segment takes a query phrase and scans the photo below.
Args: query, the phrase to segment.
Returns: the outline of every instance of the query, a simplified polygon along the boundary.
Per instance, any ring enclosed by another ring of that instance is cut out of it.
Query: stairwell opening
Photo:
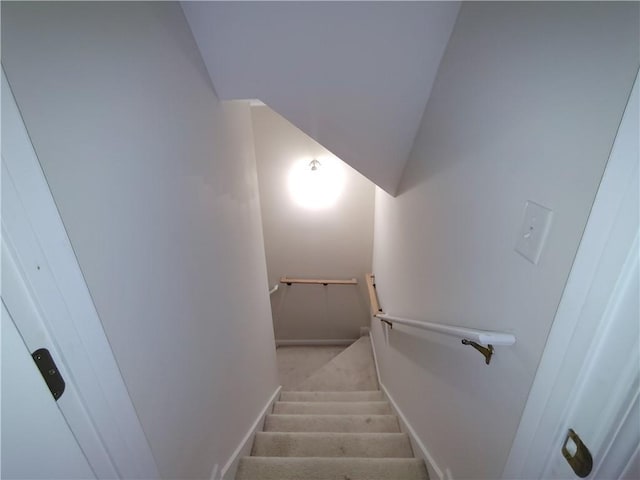
[[[304,345],[347,345],[359,338],[361,329],[369,325],[369,305],[364,277],[372,268],[375,185],[277,113],[260,102],[252,102],[252,119],[266,260],[270,290],[275,285],[280,286],[271,296],[272,313],[277,346]],[[357,279],[357,285],[280,283],[283,276],[305,279]]]

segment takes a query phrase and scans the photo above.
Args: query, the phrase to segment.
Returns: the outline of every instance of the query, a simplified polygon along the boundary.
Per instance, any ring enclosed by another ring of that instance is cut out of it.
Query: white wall
[[[123,376],[161,472],[164,478],[209,478],[214,465],[225,463],[277,386],[277,377],[262,234],[249,105],[241,103],[221,104],[216,97],[180,7],[173,3],[87,3],[2,3],[2,61]]]
[[[468,3],[463,6],[444,56],[397,199],[379,190],[376,197],[374,269],[382,307],[390,314],[443,323],[512,332],[519,338],[514,347],[499,347],[489,367],[479,353],[455,339],[394,326],[386,343],[379,322],[374,322],[373,332],[382,379],[443,471],[449,468],[454,478],[499,478],[502,470],[612,144],[638,65],[638,4]],[[555,211],[552,227],[539,263],[534,266],[513,250],[527,199],[537,202]]]
[[[344,176],[344,190],[333,206],[323,210],[310,210],[299,206],[291,195],[288,185],[289,174],[296,162],[332,158],[331,153],[268,107],[254,107],[252,110],[268,273],[270,285],[276,284],[282,276],[314,278],[358,278],[359,286],[283,285],[271,297],[276,339],[349,339],[359,337],[359,327],[368,325],[369,317],[364,275],[371,270],[373,241],[374,185],[364,177],[342,162],[336,161]]]
[[[258,98],[264,102],[388,192],[395,193],[445,48],[461,3],[455,1],[387,2],[306,2],[212,2],[184,1],[182,5],[217,91],[222,99]]]

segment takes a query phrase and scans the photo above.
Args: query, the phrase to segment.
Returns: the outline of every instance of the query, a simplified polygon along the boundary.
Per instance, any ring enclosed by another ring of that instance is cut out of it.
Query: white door
[[[622,246],[618,252],[623,253],[627,249],[627,257],[611,285],[596,285],[597,291],[604,291],[611,287],[604,312],[591,313],[589,305],[585,310],[584,315],[602,315],[601,320],[593,330],[591,342],[586,345],[586,360],[577,372],[578,379],[568,400],[552,442],[553,448],[542,477],[568,479],[577,477],[568,461],[580,463],[575,440],[567,438],[570,427],[590,451],[592,467],[584,472],[591,479],[640,479],[640,472],[632,460],[640,443],[640,406],[638,402],[640,373],[640,336],[638,294],[639,290],[637,209],[638,186],[638,170],[630,181],[634,186],[636,208],[632,209],[635,220],[628,223],[631,244]],[[567,461],[562,453],[562,445],[571,459]],[[631,228],[634,222],[635,235]]]
[[[17,199],[15,189],[6,171],[3,160],[3,200],[2,239],[1,245],[2,277],[3,332],[9,325],[16,330],[28,356],[43,347],[49,352],[66,385],[60,397],[55,400],[45,383],[45,390],[29,388],[26,383],[17,391],[5,390],[5,375],[11,380],[18,380],[4,363],[11,365],[16,362],[16,358],[5,358],[3,336],[2,367],[2,472],[6,463],[13,465],[13,475],[2,478],[30,478],[26,473],[21,473],[20,466],[27,472],[39,466],[25,463],[25,456],[14,457],[16,449],[5,451],[5,444],[16,447],[22,444],[15,428],[9,429],[12,425],[4,421],[8,418],[31,419],[22,427],[40,436],[33,447],[50,443],[52,452],[58,453],[55,443],[57,433],[49,432],[47,426],[55,420],[47,419],[51,414],[51,408],[45,408],[42,413],[45,418],[32,414],[31,401],[38,405],[53,402],[57,415],[64,419],[63,424],[70,432],[94,474],[101,478],[119,478],[118,471],[89,413],[62,351],[51,332],[51,328],[44,319],[39,303],[31,292],[12,241],[22,237],[21,247],[28,246],[30,242],[15,228],[9,227],[14,224]],[[42,476],[33,478],[66,478],[50,476],[43,465]],[[41,375],[32,359],[30,369]],[[6,405],[6,395],[16,400]],[[75,471],[73,458],[69,467],[71,472]],[[35,266],[40,272],[45,268],[44,264]],[[45,380],[40,376],[40,385]],[[37,426],[42,420],[43,426]]]
[[[0,478],[15,479],[83,479],[95,477],[84,455],[38,370],[11,317],[4,304],[2,304],[2,319],[1,342],[2,350],[1,387],[2,397],[1,412],[2,424],[0,459]]]
[[[579,477],[597,479],[639,479],[640,407],[638,400],[640,392],[639,229],[640,201],[639,178],[639,148],[640,116],[638,85],[637,78],[626,109],[568,281],[502,478],[574,479]]]
[[[70,429],[92,472],[98,478],[159,478],[155,461],[103,328],[68,237],[6,78],[2,71],[2,160],[1,164],[2,286],[1,298],[7,312],[29,353],[41,348],[48,349],[66,383],[65,391],[55,404]],[[14,436],[15,431],[4,430],[12,424],[4,423],[8,416],[28,417],[26,392],[22,392],[22,403],[17,397],[12,407],[14,411],[5,413],[5,390],[2,394],[2,464],[23,465],[25,474],[15,471],[6,477],[25,476],[35,466],[24,464],[15,449],[5,451],[5,434]],[[49,401],[50,394],[47,389],[45,399]],[[51,472],[43,478],[53,478]]]

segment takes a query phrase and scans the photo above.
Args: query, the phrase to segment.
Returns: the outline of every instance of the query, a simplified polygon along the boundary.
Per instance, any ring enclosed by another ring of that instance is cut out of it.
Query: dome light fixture
[[[296,161],[289,172],[288,182],[289,192],[296,205],[309,210],[323,210],[334,206],[344,189],[346,178],[346,168],[339,159],[332,157],[323,158],[321,163],[316,157],[311,159],[307,158]]]
[[[314,158],[309,164],[311,171],[316,171],[322,166],[320,162],[318,160]]]

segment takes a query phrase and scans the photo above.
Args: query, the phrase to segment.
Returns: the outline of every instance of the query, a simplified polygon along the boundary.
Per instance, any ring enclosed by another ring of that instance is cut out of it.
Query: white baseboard
[[[217,477],[219,466],[220,465],[216,463],[213,467],[212,472],[210,476],[210,480],[218,480],[218,475]]]
[[[450,472],[447,468],[446,476],[437,464],[433,457],[427,449],[422,441],[413,428],[406,417],[385,386],[382,382],[380,377],[378,361],[372,334],[370,336],[372,349],[379,385],[385,396],[391,405],[393,411],[398,417],[401,430],[409,435],[414,453],[417,457],[422,458],[425,462],[429,475],[430,479],[447,480],[453,480]]]
[[[372,331],[370,335],[369,334],[374,361],[376,372],[378,384],[380,386],[382,385],[380,375],[379,366],[375,349]]]
[[[280,340],[276,339],[276,346],[335,346],[350,345],[355,342],[357,338],[353,339],[312,339]]]
[[[235,476],[240,459],[244,456],[250,455],[253,443],[255,433],[263,428],[265,416],[271,411],[273,405],[277,399],[283,386],[278,386],[256,419],[234,452],[221,470],[219,480],[233,480]],[[214,468],[214,476],[217,469],[217,464]]]
[[[384,384],[380,384],[382,390],[390,403],[394,412],[398,417],[400,422],[401,430],[409,435],[415,455],[424,460],[428,470],[430,478],[437,478],[440,480],[445,480],[452,477],[446,477],[435,461],[433,457],[429,452],[422,441],[413,428],[404,414],[386,388]]]

